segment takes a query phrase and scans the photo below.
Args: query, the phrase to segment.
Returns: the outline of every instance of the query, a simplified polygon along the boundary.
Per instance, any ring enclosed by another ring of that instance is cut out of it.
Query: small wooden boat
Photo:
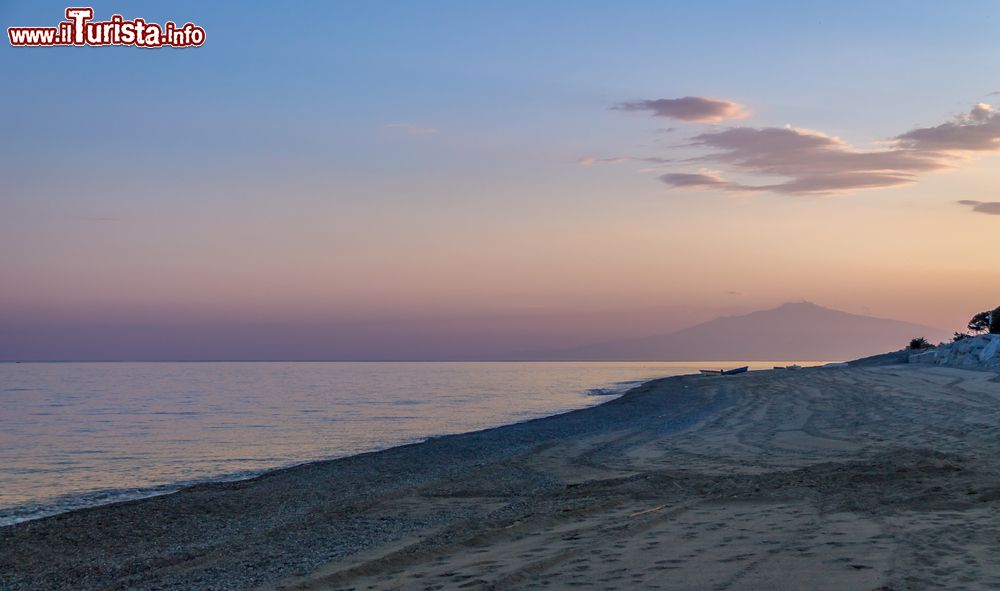
[[[749,367],[747,366],[726,370],[722,370],[720,375],[734,375],[744,373],[748,371]]]
[[[721,375],[723,371],[724,370],[702,369],[700,370],[699,370],[701,374],[706,375]]]

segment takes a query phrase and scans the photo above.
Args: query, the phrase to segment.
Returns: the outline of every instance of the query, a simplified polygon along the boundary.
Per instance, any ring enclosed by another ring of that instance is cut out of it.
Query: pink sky
[[[748,8],[650,6],[641,13],[580,6],[570,24],[556,8],[455,7],[445,16],[405,6],[388,16],[368,6],[339,6],[317,15],[300,6],[287,16],[303,25],[268,44],[245,44],[244,32],[266,16],[248,12],[238,23],[213,6],[141,7],[147,20],[192,20],[207,28],[210,42],[187,50],[0,48],[0,65],[29,89],[57,80],[79,92],[70,97],[29,91],[5,94],[4,146],[0,147],[0,359],[98,357],[388,357],[451,356],[564,346],[671,331],[708,319],[806,299],[832,308],[957,330],[976,311],[1000,304],[1000,161],[999,64],[989,56],[1000,55],[1000,38],[975,11],[924,7],[906,13],[870,5],[783,8],[778,19]],[[22,25],[46,25],[59,19],[59,7],[30,3],[4,8],[6,20]],[[110,87],[107,78],[127,71],[130,83]]]

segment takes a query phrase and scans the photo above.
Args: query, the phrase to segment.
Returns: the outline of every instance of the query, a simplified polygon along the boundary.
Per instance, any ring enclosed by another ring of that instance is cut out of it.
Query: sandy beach
[[[247,482],[199,486],[171,495],[70,513],[0,529],[0,586],[4,589],[497,589],[568,588],[623,589],[983,589],[1000,587],[1000,559],[995,552],[1000,526],[1000,386],[996,373],[886,364],[892,359],[849,367],[760,372],[728,377],[679,377],[653,381],[601,406],[535,421],[274,472]]]
[[[719,591],[1000,591],[1000,96],[997,2],[598,1],[594,2],[91,2],[85,3],[0,2],[7,37],[0,55],[6,81],[0,176],[0,591],[449,591],[553,589]]]

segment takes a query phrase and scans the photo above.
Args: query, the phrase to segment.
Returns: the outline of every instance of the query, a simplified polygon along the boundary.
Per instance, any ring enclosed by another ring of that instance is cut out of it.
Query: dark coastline
[[[1000,562],[991,551],[1000,525],[1000,385],[994,372],[900,364],[903,355],[895,354],[827,368],[752,372],[735,376],[680,376],[651,381],[601,405],[540,419],[271,472],[251,480],[194,486],[172,494],[67,513],[0,529],[0,588],[7,590],[191,590],[330,591],[340,589],[533,589],[578,587],[704,590],[708,589],[992,589],[1000,585]]]
[[[399,537],[432,519],[443,522],[462,518],[463,514],[387,518],[362,515],[371,502],[430,481],[452,479],[468,470],[500,462],[548,442],[634,425],[644,414],[670,412],[672,428],[682,429],[714,407],[682,387],[688,376],[658,379],[638,386],[621,397],[593,407],[486,430],[434,438],[428,441],[337,459],[319,461],[271,471],[247,480],[199,484],[173,493],[78,510],[0,528],[0,585],[5,589],[77,589],[134,588],[187,589],[244,588],[307,572],[326,562]],[[654,386],[668,386],[669,398],[648,396]],[[175,573],[164,565],[189,564],[193,569]],[[302,543],[307,530],[311,543]]]

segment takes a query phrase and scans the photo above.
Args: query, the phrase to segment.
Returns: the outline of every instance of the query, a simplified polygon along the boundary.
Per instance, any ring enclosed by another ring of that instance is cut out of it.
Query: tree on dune
[[[973,316],[968,323],[968,328],[972,333],[977,334],[987,333],[994,334],[1000,334],[1000,307],[992,310],[981,312]]]
[[[970,331],[974,334],[980,334],[988,331],[990,323],[991,312],[987,311],[985,312],[981,312],[973,316],[970,320],[967,326]]]

